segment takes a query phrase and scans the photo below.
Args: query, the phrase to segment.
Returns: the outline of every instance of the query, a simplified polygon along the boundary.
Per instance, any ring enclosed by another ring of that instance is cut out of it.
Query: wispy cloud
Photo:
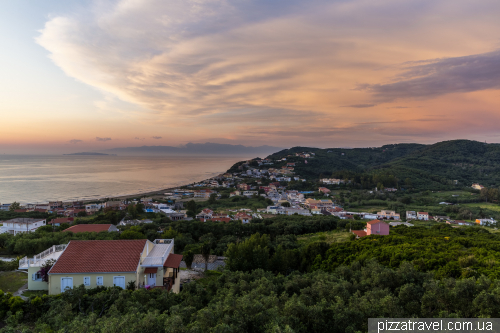
[[[145,138],[136,137],[133,139],[138,140],[142,141],[146,139]]]
[[[162,139],[162,137],[160,136],[152,136],[153,139]]]
[[[479,110],[477,101],[460,102],[453,98],[435,101],[452,93],[483,92],[500,88],[500,51],[489,52],[500,31],[498,20],[500,2],[488,1],[479,6],[471,6],[468,0],[349,1],[247,0],[231,1],[209,0],[99,0],[87,9],[79,9],[69,14],[50,17],[36,41],[48,51],[53,62],[69,76],[96,88],[110,96],[101,107],[102,112],[134,112],[115,105],[117,99],[133,103],[141,112],[133,113],[144,127],[165,124],[170,128],[163,138],[186,138],[196,132],[196,141],[220,133],[232,139],[256,137],[259,132],[268,132],[266,140],[285,137],[279,144],[288,143],[288,135],[313,140],[321,135],[338,137],[351,124],[370,123],[379,125],[358,131],[367,138],[378,133],[395,133],[391,119],[411,120],[433,112],[447,117],[455,125],[465,124],[473,112],[483,112],[473,122],[478,129],[484,128],[486,115],[497,111],[493,98],[481,97],[483,109]],[[151,137],[151,133],[166,133],[157,127],[153,130],[136,131],[139,142]],[[419,121],[413,130],[425,132],[429,129]],[[415,106],[414,99],[422,100],[422,109]],[[349,129],[355,132],[359,127]]]
[[[112,139],[108,137],[104,138],[98,137],[96,137],[96,141],[102,142],[111,141]]]
[[[354,108],[369,108],[374,107],[377,105],[375,104],[355,104],[351,105],[346,105],[341,107]]]
[[[72,144],[77,144],[83,142],[83,140],[75,139],[71,140],[68,142]]]
[[[411,67],[401,75],[402,79],[393,83],[385,84],[376,84],[367,86],[367,89],[374,94],[377,99],[383,101],[391,101],[399,99],[411,98],[420,99],[427,99],[451,93],[464,93],[490,89],[500,89],[500,50],[495,51],[482,54],[436,60],[430,63]]]

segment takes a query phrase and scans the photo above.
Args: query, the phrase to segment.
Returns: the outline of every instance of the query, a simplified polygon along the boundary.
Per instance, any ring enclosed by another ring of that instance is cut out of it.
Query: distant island
[[[103,152],[115,153],[136,155],[136,154],[143,155],[149,154],[162,155],[170,154],[175,155],[184,154],[197,155],[195,154],[204,155],[210,154],[221,155],[248,155],[250,154],[266,156],[282,150],[284,148],[275,147],[266,145],[255,147],[238,145],[211,143],[207,142],[202,144],[198,143],[189,143],[185,145],[176,147],[170,146],[149,146],[131,147],[115,148],[103,150]]]
[[[62,155],[76,155],[93,156],[97,155],[100,156],[104,156],[102,155],[111,156],[116,156],[116,154],[96,153],[98,152],[79,152],[81,153],[64,154]]]

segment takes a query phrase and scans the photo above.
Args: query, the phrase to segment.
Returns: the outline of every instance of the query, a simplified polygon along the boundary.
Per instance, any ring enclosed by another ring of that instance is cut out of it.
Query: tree
[[[291,207],[291,204],[288,202],[284,202],[280,204],[282,205],[280,206],[285,207]]]
[[[83,217],[87,216],[87,215],[86,211],[81,211],[77,213],[77,217]]]
[[[211,252],[211,244],[207,241],[208,242],[204,242],[201,247],[201,253],[205,261],[205,271],[207,271],[208,266],[208,262]]]
[[[135,219],[138,215],[138,213],[136,205],[132,204],[131,204],[127,207],[127,211],[130,216]]]
[[[13,211],[19,209],[20,209],[20,203],[16,202],[14,202],[10,205],[9,210],[9,211]]]
[[[129,229],[124,231],[120,234],[120,239],[146,239],[147,237],[141,232],[141,228],[137,226],[133,226]]]
[[[137,213],[140,214],[144,213],[144,205],[145,204],[139,203],[136,205]]]
[[[190,250],[189,250],[184,253],[184,257],[183,258],[185,262],[188,269],[191,269],[194,258],[194,252]]]
[[[209,197],[208,202],[208,204],[212,204],[211,205],[216,203],[217,195],[216,193],[212,193]]]
[[[186,210],[189,211],[190,211],[196,214],[197,206],[195,201],[193,200],[191,200],[186,203]]]

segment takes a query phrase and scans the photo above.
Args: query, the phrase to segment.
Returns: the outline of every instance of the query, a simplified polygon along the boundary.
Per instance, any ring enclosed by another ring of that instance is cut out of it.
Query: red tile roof
[[[51,274],[86,273],[126,272],[136,272],[141,255],[147,240],[92,240],[88,241],[72,240],[49,272]]]
[[[163,266],[166,267],[175,268],[179,268],[179,266],[182,260],[183,256],[178,254],[174,254],[170,253],[167,258]]]
[[[48,224],[63,223],[69,223],[74,221],[74,218],[70,217],[66,218],[60,218],[52,219],[52,220],[48,222]]]
[[[370,225],[382,222],[381,220],[376,220],[378,219],[367,222],[367,224],[371,224]]]
[[[211,218],[210,221],[217,222],[223,222],[227,223],[231,221],[231,219],[227,217],[214,217],[216,218]]]
[[[108,231],[112,224],[80,224],[68,228],[64,230],[66,232],[70,231],[74,233],[83,232],[97,232]]]
[[[367,233],[365,231],[359,230],[352,230],[352,233],[358,236],[358,237],[362,237],[367,236]]]

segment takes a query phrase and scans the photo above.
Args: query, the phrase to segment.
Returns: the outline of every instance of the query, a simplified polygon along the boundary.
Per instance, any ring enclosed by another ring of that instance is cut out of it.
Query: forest
[[[222,271],[209,271],[203,279],[185,284],[179,295],[157,290],[152,291],[114,288],[74,289],[57,296],[31,295],[27,302],[6,292],[0,295],[0,314],[6,325],[0,332],[277,332],[365,332],[368,317],[494,317],[500,315],[500,236],[491,229],[479,227],[454,228],[443,223],[429,227],[393,227],[389,236],[373,236],[330,243],[319,241],[305,244],[297,241],[297,236],[322,232],[346,233],[350,229],[363,229],[365,222],[341,220],[335,217],[319,216],[282,216],[276,218],[260,220],[252,224],[168,221],[127,228],[121,233],[92,233],[74,234],[62,231],[54,232],[47,231],[2,238],[3,248],[15,252],[32,243],[42,248],[53,243],[63,243],[73,239],[117,239],[126,233],[143,238],[155,237],[152,226],[164,228],[163,237],[173,237],[176,242],[176,253],[184,253],[204,244],[209,244],[211,253],[226,255],[228,264]]]
[[[431,145],[409,144],[393,144],[380,147],[347,149],[335,148],[321,149],[317,148],[299,147],[283,150],[268,157],[273,160],[287,158],[286,162],[277,162],[272,166],[280,168],[288,162],[297,162],[293,172],[310,181],[315,182],[321,178],[335,177],[351,181],[352,187],[363,188],[372,188],[380,184],[386,187],[394,187],[407,189],[444,190],[450,190],[459,187],[470,187],[472,183],[480,183],[486,186],[493,186],[497,187],[500,182],[500,145],[467,140],[453,140],[441,142]],[[306,165],[304,159],[293,155],[302,152],[311,152],[315,154],[313,158],[309,158]],[[237,163],[232,169],[237,169]]]

